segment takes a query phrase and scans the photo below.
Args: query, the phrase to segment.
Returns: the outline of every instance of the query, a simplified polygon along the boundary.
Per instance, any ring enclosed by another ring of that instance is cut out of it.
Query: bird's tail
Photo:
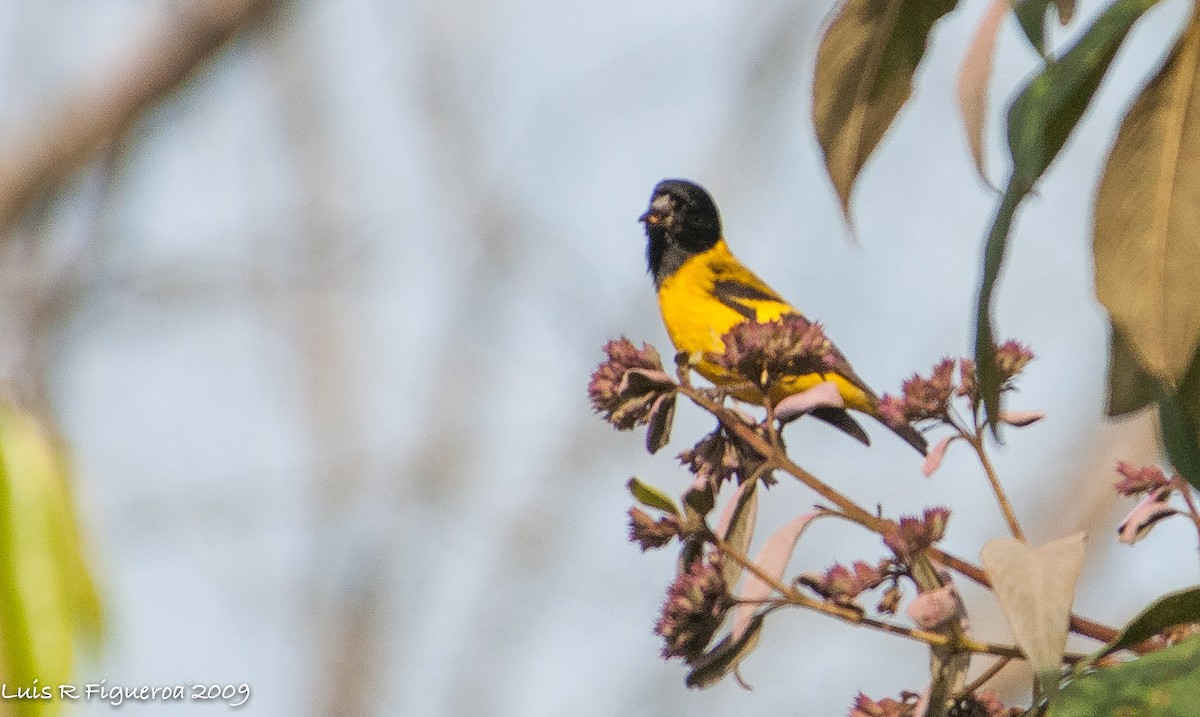
[[[923,455],[927,455],[928,449],[927,441],[921,432],[909,424],[893,425],[880,419],[884,424],[919,452]],[[879,415],[875,417],[879,420]]]

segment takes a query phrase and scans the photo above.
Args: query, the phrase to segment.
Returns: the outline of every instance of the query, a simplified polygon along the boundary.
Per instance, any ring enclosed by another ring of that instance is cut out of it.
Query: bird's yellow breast
[[[658,289],[658,300],[666,329],[676,350],[689,355],[696,370],[715,385],[728,389],[745,381],[703,358],[704,353],[720,353],[725,349],[721,337],[739,323],[749,320],[764,322],[776,320],[785,315],[800,313],[780,297],[764,282],[735,258],[723,240],[712,248],[689,258],[679,269],[662,281]],[[872,413],[875,401],[854,383],[835,373],[814,374],[788,377],[776,383],[771,392],[773,403],[788,395],[806,390],[827,379],[837,384],[847,406]],[[751,403],[761,403],[761,393],[752,387],[731,390],[733,397]]]

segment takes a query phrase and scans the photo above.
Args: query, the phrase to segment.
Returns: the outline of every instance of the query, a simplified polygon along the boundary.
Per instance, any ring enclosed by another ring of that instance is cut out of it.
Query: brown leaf
[[[1073,18],[1076,4],[1076,0],[1053,0],[1059,19],[1060,25],[1065,26],[1069,24]]]
[[[1127,342],[1121,338],[1116,329],[1110,326],[1110,347],[1109,354],[1107,415],[1117,417],[1138,411],[1152,404],[1158,397],[1160,391],[1157,381],[1142,369]]]
[[[1005,14],[1011,9],[1010,0],[992,0],[971,41],[958,72],[956,84],[957,95],[970,149],[977,171],[985,183],[992,187],[986,173],[983,137],[987,106],[987,93],[992,70],[997,35]]]
[[[849,199],[856,177],[911,93],[913,76],[924,53],[929,32],[936,21],[955,7],[957,0],[846,0],[824,34],[818,50],[813,92],[813,114],[815,127],[825,158],[826,166],[841,202],[844,215],[850,220]]]
[[[1200,340],[1200,283],[1194,279],[1200,266],[1200,244],[1195,229],[1200,219],[1200,146],[1200,22],[1193,17],[1164,66],[1133,103],[1124,120],[1108,162],[1097,198],[1094,240],[1097,294],[1139,366],[1147,373],[1174,387],[1184,378]]]

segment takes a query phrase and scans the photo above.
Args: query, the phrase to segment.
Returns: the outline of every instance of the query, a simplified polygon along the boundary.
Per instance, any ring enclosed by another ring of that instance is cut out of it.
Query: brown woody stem
[[[871,513],[794,462],[785,454],[775,449],[727,407],[713,401],[697,389],[685,383],[678,390],[701,408],[715,416],[724,426],[757,451],[776,467],[788,473],[835,506],[847,517],[872,531],[883,535],[895,527],[894,522]],[[930,557],[984,587],[991,587],[986,575],[980,567],[931,546],[926,550]],[[1118,633],[1114,628],[1072,614],[1070,624],[1072,632],[1103,642],[1114,640]],[[766,581],[774,587],[777,581]],[[747,565],[746,569],[756,572]]]

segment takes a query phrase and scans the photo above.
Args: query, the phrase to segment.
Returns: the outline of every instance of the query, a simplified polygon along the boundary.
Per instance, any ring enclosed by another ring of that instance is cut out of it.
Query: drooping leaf
[[[1000,379],[994,363],[995,340],[991,316],[991,301],[1003,262],[1007,241],[1016,210],[1057,155],[1089,104],[1116,53],[1132,26],[1158,0],[1114,0],[1061,58],[1050,63],[1029,82],[1014,101],[1008,113],[1008,142],[1013,164],[1013,170],[985,244],[983,274],[977,303],[975,357],[986,415],[995,432],[998,426]]]
[[[98,639],[102,621],[98,596],[84,559],[65,470],[57,445],[32,417],[9,406],[0,406],[0,682],[22,687],[65,684],[70,682],[76,649],[82,641]],[[62,702],[56,698],[9,701],[17,717],[48,717],[60,713]]]
[[[1171,492],[1170,487],[1163,487],[1146,496],[1122,521],[1118,527],[1118,534],[1120,542],[1127,544],[1132,544],[1145,537],[1158,522],[1173,515],[1181,513],[1167,502]]]
[[[672,393],[661,395],[657,400],[650,413],[648,420],[646,440],[646,447],[649,454],[653,454],[669,443],[675,411],[677,393]]]
[[[716,683],[737,666],[757,645],[765,615],[759,615],[754,617],[745,629],[739,636],[727,635],[699,659],[692,663],[693,670],[685,677],[685,683],[688,687],[704,689]]]
[[[1200,621],[1200,587],[1193,587],[1165,595],[1146,608],[1128,623],[1117,637],[1093,656],[1090,661],[1094,661],[1113,652],[1136,645],[1164,630],[1179,625]]]
[[[757,488],[759,480],[742,482],[725,508],[716,528],[718,534],[730,548],[745,556],[753,536],[757,512]],[[722,571],[725,584],[732,589],[736,586],[742,570],[742,566],[729,556],[723,556]]]
[[[1082,563],[1084,548],[1084,533],[1078,533],[1035,548],[1018,539],[1006,537],[993,539],[986,544],[981,552],[983,565],[1017,644],[1022,650],[1050,695],[1055,690],[1068,632],[1076,582]]]
[[[1138,411],[1154,403],[1160,393],[1159,383],[1141,368],[1127,343],[1110,323],[1107,414],[1112,417],[1117,417]]]
[[[1074,14],[1075,0],[1020,0],[1015,3],[1015,12],[1021,27],[1026,37],[1035,50],[1043,56],[1048,56],[1045,40],[1046,16],[1049,8],[1052,4],[1056,9],[1060,24],[1065,26],[1070,22]]]
[[[1015,5],[1014,10],[1020,26],[1030,44],[1038,54],[1045,56],[1047,53],[1045,45],[1045,28],[1046,14],[1050,4],[1050,0],[1019,0]]]
[[[671,497],[661,490],[646,483],[635,477],[631,477],[627,484],[627,487],[634,499],[643,505],[676,515],[681,515],[681,512]]]
[[[960,111],[966,132],[968,143],[976,169],[985,184],[991,185],[986,172],[984,149],[984,131],[987,112],[987,97],[992,71],[996,40],[1001,23],[1011,7],[1009,0],[993,0],[975,32],[958,71],[956,87]]]
[[[781,579],[799,538],[812,522],[824,513],[813,511],[799,516],[780,528],[770,536],[754,561],[763,572],[777,579]],[[753,624],[753,618],[760,606],[754,603],[768,597],[774,588],[753,573],[748,573],[743,587],[738,597],[743,602],[735,608],[732,632],[733,639],[737,641]]]
[[[1048,717],[1095,717],[1099,715],[1119,715],[1133,717],[1193,717],[1200,702],[1200,671],[1195,668],[1200,662],[1200,638],[1194,637],[1168,648],[1113,667],[1108,667],[1076,678],[1060,692],[1048,711]]]
[[[979,383],[979,390],[987,419],[992,425],[994,434],[998,435],[1001,381],[995,360],[996,343],[991,322],[991,300],[1003,261],[1005,247],[1016,210],[1027,192],[1018,190],[1011,179],[985,243],[984,258],[984,269],[977,305],[975,358]]]
[[[1045,418],[1045,413],[1038,411],[1018,411],[1002,410],[999,415],[999,419],[1002,423],[1016,427],[1026,427],[1040,421]]]
[[[1159,399],[1159,408],[1160,428],[1165,449],[1171,464],[1188,483],[1200,491],[1200,446],[1197,441],[1200,431],[1194,418],[1185,410],[1179,394],[1165,393]]]
[[[1076,0],[1053,0],[1058,16],[1060,25],[1065,26],[1071,22],[1074,16],[1076,4]]]
[[[921,470],[926,477],[930,477],[940,466],[944,458],[947,448],[956,436],[948,436],[938,441],[928,453],[923,462]]]
[[[716,493],[716,488],[713,483],[702,476],[696,476],[683,495],[683,503],[686,510],[696,516],[706,516],[715,507]]]
[[[1096,200],[1094,236],[1096,290],[1116,329],[1144,371],[1173,387],[1183,380],[1200,344],[1200,284],[1195,278],[1200,267],[1200,242],[1195,231],[1200,219],[1200,165],[1194,160],[1200,151],[1200,19],[1194,18],[1177,41],[1167,61],[1130,107],[1108,160]]]
[[[813,91],[813,118],[828,172],[837,192],[846,218],[850,219],[850,196],[858,174],[910,95],[914,74],[924,54],[929,34],[935,22],[954,8],[958,0],[846,0],[825,32],[818,49]]]

